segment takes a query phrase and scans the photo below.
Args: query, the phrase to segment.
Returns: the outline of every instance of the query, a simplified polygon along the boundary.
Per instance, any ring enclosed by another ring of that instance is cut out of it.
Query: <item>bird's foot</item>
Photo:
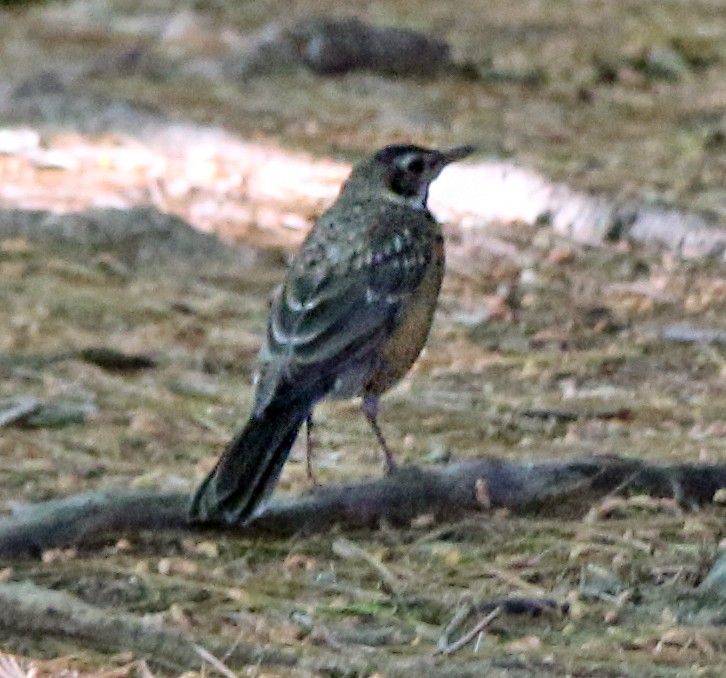
[[[388,476],[392,475],[398,467],[377,421],[379,400],[377,396],[368,395],[363,398],[361,408],[362,412],[369,422],[379,444],[384,453],[385,459],[385,474]]]

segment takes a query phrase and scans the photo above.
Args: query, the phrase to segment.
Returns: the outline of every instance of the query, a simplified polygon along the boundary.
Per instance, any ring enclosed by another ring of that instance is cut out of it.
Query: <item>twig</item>
[[[661,332],[660,338],[664,341],[680,343],[726,344],[726,332],[716,329],[712,329],[702,328],[690,325],[671,325],[664,328]]]
[[[38,400],[32,397],[19,397],[21,398],[11,399],[0,401],[0,427],[15,423],[37,410],[40,404]]]
[[[340,557],[346,559],[359,559],[369,564],[380,576],[389,592],[395,595],[399,595],[403,592],[403,587],[397,576],[377,558],[368,553],[367,551],[346,538],[338,538],[333,542],[332,547],[334,553]]]
[[[207,662],[221,674],[227,678],[239,678],[236,674],[220,660],[204,648],[197,644],[193,644],[192,646],[194,650],[203,660]]]
[[[716,594],[726,599],[726,553],[723,553],[717,560],[708,574],[699,587],[700,592],[707,594]]]
[[[495,619],[502,613],[502,606],[498,606],[488,614],[477,622],[472,628],[457,640],[447,645],[442,649],[437,650],[437,654],[450,655],[464,647],[469,643],[490,624]]]
[[[468,603],[460,605],[452,618],[443,630],[437,644],[437,653],[443,653],[449,645],[449,638],[459,627],[471,613],[473,609],[473,604],[469,601]]]

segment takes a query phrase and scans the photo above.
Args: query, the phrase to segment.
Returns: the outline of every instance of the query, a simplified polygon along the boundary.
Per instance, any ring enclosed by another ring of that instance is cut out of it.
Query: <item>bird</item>
[[[395,144],[384,147],[355,165],[334,203],[318,219],[290,263],[286,277],[272,295],[265,343],[259,354],[254,404],[248,421],[227,446],[213,468],[193,493],[187,514],[192,523],[245,524],[260,514],[279,477],[285,462],[303,424],[311,422],[314,406],[324,398],[343,399],[362,397],[361,408],[385,454],[389,472],[396,465],[378,424],[379,398],[411,369],[427,339],[437,304],[444,271],[445,258],[442,228],[426,206],[430,185],[446,165],[469,156],[476,148],[465,145],[441,151],[410,144]]]

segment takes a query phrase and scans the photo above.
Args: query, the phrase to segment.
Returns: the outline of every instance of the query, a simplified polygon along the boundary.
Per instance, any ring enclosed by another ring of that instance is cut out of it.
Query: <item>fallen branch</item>
[[[39,558],[46,549],[81,544],[114,534],[137,532],[144,530],[161,531],[189,529],[186,513],[186,507],[190,497],[185,493],[174,493],[166,494],[151,490],[121,490],[78,494],[61,499],[24,506],[16,510],[15,515],[0,521],[0,558]]]
[[[113,651],[132,649],[137,656],[146,657],[155,665],[176,672],[198,669],[202,661],[194,643],[203,642],[208,652],[226,654],[226,662],[236,666],[259,663],[292,666],[297,661],[293,656],[276,651],[260,649],[237,643],[229,653],[229,643],[214,639],[188,639],[181,632],[151,625],[131,615],[89,605],[69,593],[51,590],[28,582],[0,584],[0,629],[11,629],[14,634],[35,637],[63,636],[73,638],[98,648]]]
[[[334,525],[350,528],[374,528],[383,521],[404,526],[421,515],[432,515],[438,520],[455,518],[465,512],[501,507],[520,511],[529,507],[552,511],[582,503],[576,510],[584,511],[598,496],[622,489],[676,498],[679,502],[689,505],[711,502],[717,490],[726,486],[726,465],[687,464],[655,465],[614,457],[593,457],[586,459],[526,463],[484,458],[452,464],[442,468],[407,467],[391,476],[350,486],[329,486],[310,495],[274,502],[254,521],[247,525],[191,525],[187,517],[188,494],[182,493],[162,493],[152,490],[127,490],[88,493],[23,507],[0,523],[0,558],[39,557],[49,548],[92,543],[115,536],[143,531],[182,531],[214,529],[235,533],[285,535],[326,531]]]

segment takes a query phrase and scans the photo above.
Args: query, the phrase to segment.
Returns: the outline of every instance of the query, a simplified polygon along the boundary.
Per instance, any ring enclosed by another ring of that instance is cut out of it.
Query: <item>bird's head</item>
[[[446,165],[466,157],[476,150],[474,146],[463,146],[441,151],[432,149],[427,149],[413,145],[389,145],[376,152],[373,156],[357,164],[346,184],[345,190],[378,194],[419,209],[425,208],[430,185]]]

